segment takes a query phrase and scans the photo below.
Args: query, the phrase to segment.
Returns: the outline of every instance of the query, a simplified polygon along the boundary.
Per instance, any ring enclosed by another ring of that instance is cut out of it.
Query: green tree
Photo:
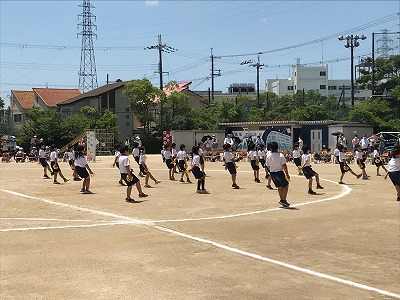
[[[131,107],[137,115],[139,121],[144,126],[146,134],[150,132],[150,124],[156,121],[154,114],[152,110],[157,108],[159,103],[162,101],[165,96],[164,92],[157,88],[152,85],[148,79],[141,79],[139,80],[135,80],[128,82],[125,86],[123,93],[129,100],[131,104]]]
[[[349,115],[346,119],[349,121],[364,123],[374,126],[374,131],[400,131],[400,120],[397,118],[395,118],[393,110],[389,106],[388,101],[381,99],[374,98],[376,99],[371,99],[365,100],[360,103],[350,110]]]

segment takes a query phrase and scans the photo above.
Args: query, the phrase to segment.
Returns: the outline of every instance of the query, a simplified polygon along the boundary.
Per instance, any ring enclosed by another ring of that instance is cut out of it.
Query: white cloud
[[[156,6],[160,3],[159,2],[158,0],[149,0],[145,1],[145,4],[149,6]]]

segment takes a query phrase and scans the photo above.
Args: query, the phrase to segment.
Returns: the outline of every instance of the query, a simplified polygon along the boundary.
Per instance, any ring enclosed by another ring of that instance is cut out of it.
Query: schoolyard
[[[81,183],[72,181],[55,186],[51,180],[42,179],[44,169],[35,163],[0,163],[0,299],[305,299],[400,299],[400,204],[396,199],[395,190],[389,179],[376,176],[375,166],[367,165],[370,180],[358,179],[347,173],[343,181],[348,185],[338,185],[339,166],[334,164],[313,164],[313,168],[320,174],[325,190],[317,190],[318,195],[307,195],[307,180],[296,172],[293,163],[288,164],[292,176],[288,198],[292,209],[280,208],[278,193],[267,189],[263,170],[260,184],[254,182],[250,164],[240,161],[237,180],[240,190],[232,190],[230,176],[220,162],[206,162],[206,187],[211,194],[196,194],[196,182],[191,174],[192,184],[179,182],[180,175],[176,174],[176,181],[168,181],[168,172],[159,155],[147,155],[149,166],[156,178],[163,182],[143,190],[150,196],[138,199],[135,187],[132,194],[137,203],[125,203],[126,188],[118,185],[119,171],[111,167],[113,157],[99,157],[90,165],[95,174],[91,179],[92,195],[80,194]],[[66,162],[59,164],[65,176],[71,177],[71,170]],[[130,156],[136,175],[139,168]],[[359,174],[358,166],[352,165],[353,169]]]

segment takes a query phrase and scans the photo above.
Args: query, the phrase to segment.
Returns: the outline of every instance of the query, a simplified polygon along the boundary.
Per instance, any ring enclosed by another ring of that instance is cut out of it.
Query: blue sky
[[[260,71],[260,90],[265,89],[265,79],[290,77],[291,67],[299,57],[301,63],[311,65],[328,64],[330,79],[350,79],[350,50],[344,47],[344,42],[337,39],[340,34],[363,34],[367,37],[354,52],[355,64],[364,56],[371,56],[372,32],[380,32],[384,29],[394,32],[400,31],[399,1],[118,1],[92,0],[92,12],[97,18],[93,21],[97,28],[94,43],[98,85],[105,85],[108,73],[111,82],[117,79],[127,80],[149,78],[155,86],[159,86],[159,77],[157,73],[158,51],[144,48],[158,44],[158,35],[162,35],[162,42],[178,51],[163,54],[164,84],[171,80],[182,81],[192,81],[191,90],[207,90],[211,85],[210,75],[211,71],[210,54],[213,47],[213,55],[218,57],[215,61],[215,69],[221,69],[221,76],[215,78],[215,90],[226,92],[230,83],[256,83],[256,68],[240,64],[247,60],[257,61],[257,53],[261,53],[259,62],[265,65]],[[82,20],[77,17],[83,11],[79,5],[84,1],[10,1],[0,0],[0,95],[6,102],[12,90],[30,90],[34,87],[78,88],[81,51],[81,37],[76,35],[82,30],[77,25]],[[392,54],[399,54],[399,40],[397,35],[392,34]]]

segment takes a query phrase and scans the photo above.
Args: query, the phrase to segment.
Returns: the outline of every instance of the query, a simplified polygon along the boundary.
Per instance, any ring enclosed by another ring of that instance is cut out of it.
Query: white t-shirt
[[[46,154],[45,155],[45,150],[43,149],[39,149],[39,158],[45,158]]]
[[[231,162],[232,162],[234,156],[233,156],[232,152],[228,151],[225,151],[224,154],[224,159],[226,163]]]
[[[209,139],[208,139],[204,142],[206,150],[207,148],[211,148],[211,143],[213,142]]]
[[[118,160],[119,162],[119,167],[120,173],[127,173],[127,168],[125,167],[129,167],[130,170],[130,161],[128,156],[126,155],[120,155]]]
[[[146,160],[147,160],[146,156],[143,154],[142,153],[139,157],[139,164],[146,164]]]
[[[271,153],[267,155],[266,161],[266,165],[269,167],[270,171],[270,172],[274,172],[283,171],[282,165],[285,164],[286,164],[286,160],[283,154],[279,152],[271,152]]]
[[[68,157],[69,160],[74,160],[75,158],[75,151],[73,150],[68,152],[67,151]]]
[[[369,144],[369,142],[367,138],[365,137],[364,136],[361,140],[361,148],[364,149],[368,148]]]
[[[134,148],[132,153],[134,157],[138,157],[139,155],[139,148],[137,147],[135,148]]]
[[[57,159],[57,151],[52,151],[50,154],[50,161],[53,162]]]
[[[115,150],[115,158],[119,158],[121,154],[119,150]]]
[[[340,152],[340,150],[336,148],[334,151],[334,156],[339,156]]]
[[[388,168],[388,172],[395,172],[400,171],[400,158],[393,158],[393,157],[389,160],[387,170]]]
[[[172,148],[172,155],[171,153],[172,157],[176,157],[177,156],[177,152],[176,149]]]
[[[171,159],[171,151],[169,150],[164,150],[164,158],[167,159]]]
[[[248,156],[250,159],[251,160],[257,160],[257,151],[253,150],[252,150],[248,152]]]
[[[339,152],[339,156],[338,154],[339,158],[339,162],[344,162],[346,157],[346,154],[343,152]]]
[[[299,149],[294,149],[292,154],[293,156],[293,158],[300,158],[301,157],[301,153]]]
[[[74,163],[75,166],[85,168],[85,167],[88,163],[87,157],[84,156],[82,157],[75,158]]]
[[[192,167],[198,166],[199,168],[200,164],[200,156],[196,154],[193,155],[192,164],[191,162]]]
[[[177,154],[178,160],[181,160],[186,161],[186,157],[187,157],[186,151],[182,150],[179,150]]]
[[[360,151],[356,150],[355,153],[356,160],[357,159],[363,159],[363,155],[362,151]]]
[[[373,156],[374,158],[379,157],[380,157],[379,152],[376,148],[373,152]]]
[[[261,159],[265,159],[266,155],[266,154],[265,150],[259,150],[257,154],[260,160]]]
[[[301,161],[302,161],[301,163],[304,167],[304,165],[307,166],[311,166],[311,154],[303,154],[301,157]]]

